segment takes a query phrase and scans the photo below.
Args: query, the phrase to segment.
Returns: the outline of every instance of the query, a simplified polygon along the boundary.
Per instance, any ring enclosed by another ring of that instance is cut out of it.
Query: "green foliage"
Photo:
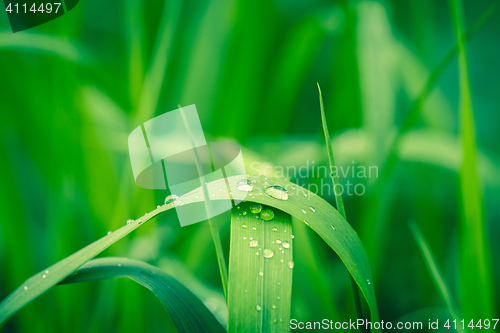
[[[59,283],[62,284],[77,283],[91,281],[96,281],[120,277],[126,277],[133,280],[152,291],[159,299],[169,314],[179,332],[183,333],[194,332],[204,332],[208,333],[217,332],[225,332],[224,328],[218,322],[213,315],[195,295],[180,283],[160,269],[146,263],[126,258],[115,258],[109,257],[107,258],[95,259],[88,262],[72,274]]]
[[[349,1],[290,1],[126,0],[121,3],[106,1],[82,1],[67,15],[30,30],[12,35],[5,14],[0,21],[0,44],[2,119],[0,126],[0,293],[2,321],[2,331],[39,333],[52,332],[86,333],[116,331],[127,333],[176,331],[174,324],[152,293],[126,279],[113,280],[49,288],[96,255],[132,258],[160,267],[193,292],[226,328],[228,315],[219,269],[231,251],[231,225],[227,216],[217,217],[220,244],[206,222],[180,228],[172,209],[138,228],[125,222],[159,205],[170,192],[141,189],[134,185],[127,147],[127,135],[143,121],[182,105],[196,104],[208,141],[234,141],[241,146],[249,174],[276,176],[276,166],[290,167],[289,181],[312,190],[320,188],[331,223],[341,216],[334,210],[336,195],[327,189],[328,173],[316,175],[317,167],[330,168],[318,114],[316,82],[321,82],[331,145],[336,167],[377,166],[379,177],[363,178],[339,174],[339,184],[346,186],[347,181],[364,185],[366,192],[361,196],[342,194],[349,223],[356,230],[370,260],[371,281],[383,321],[445,319],[451,315],[434,280],[427,276],[428,264],[435,262],[456,309],[466,320],[496,314],[500,306],[500,267],[494,257],[499,252],[500,214],[496,197],[500,196],[499,84],[498,6],[486,0],[464,2],[463,15],[458,1],[452,1],[452,10],[438,1],[427,0]],[[305,321],[356,319],[349,273],[344,264],[346,253],[331,251],[331,245],[340,250],[325,226],[301,223],[294,217],[294,264],[290,318]],[[435,260],[423,262],[405,222],[416,221]],[[111,230],[116,230],[111,242],[107,236],[84,248]],[[22,282],[35,272],[41,272],[25,282],[33,285],[25,291]]]
[[[228,305],[229,317],[228,332],[288,332],[291,312],[292,271],[294,266],[293,257],[293,242],[292,225],[290,215],[278,210],[259,205],[262,211],[254,213],[251,211],[252,203],[245,202],[232,209],[231,218],[231,240],[229,274],[229,294]],[[270,221],[260,218],[261,213],[267,209],[272,209],[274,216]]]

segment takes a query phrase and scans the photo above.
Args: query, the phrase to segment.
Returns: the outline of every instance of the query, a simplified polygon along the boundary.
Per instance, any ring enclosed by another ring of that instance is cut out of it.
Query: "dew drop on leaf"
[[[286,189],[278,185],[274,185],[266,188],[264,191],[267,195],[273,198],[281,200],[288,200],[288,193]]]
[[[315,208],[311,206],[309,208],[312,212],[316,212]]]
[[[253,204],[250,206],[250,210],[251,212],[256,214],[261,212],[262,210],[262,205],[259,203],[255,204]]]
[[[284,241],[283,240],[282,245],[284,248],[289,248],[290,247],[290,243],[286,241]]]
[[[260,216],[263,220],[268,221],[272,220],[274,217],[274,213],[272,209],[268,208],[265,208],[267,209],[263,209],[260,213]]]
[[[258,246],[258,241],[256,240],[251,240],[249,243],[249,247],[254,247]]]
[[[259,311],[261,310],[261,306],[260,305],[256,305],[256,310]]]
[[[290,269],[292,269],[294,266],[294,262],[293,261],[289,261],[288,264],[287,264]]]
[[[273,257],[274,256],[274,252],[270,249],[264,249],[263,252],[263,256],[268,259]]]
[[[253,184],[250,180],[246,179],[241,179],[241,180],[237,182],[237,189],[240,191],[244,192],[248,192],[253,190]]]
[[[170,204],[176,201],[179,197],[177,195],[173,194],[168,196],[165,199],[165,204]]]

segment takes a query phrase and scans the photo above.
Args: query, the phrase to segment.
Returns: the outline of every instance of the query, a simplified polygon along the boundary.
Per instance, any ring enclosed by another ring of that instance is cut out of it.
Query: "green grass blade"
[[[84,265],[73,274],[64,279],[60,284],[65,284],[108,279],[120,277],[127,277],[149,289],[157,296],[169,314],[179,332],[183,333],[202,332],[210,333],[225,332],[224,329],[213,315],[199,299],[188,289],[181,283],[158,268],[141,261],[133,260],[125,258],[111,258],[93,259]]]
[[[344,205],[341,192],[337,191],[337,185],[339,185],[339,179],[334,157],[332,146],[325,115],[324,104],[322,96],[321,89],[319,83],[317,83],[319,94],[320,107],[322,122],[323,130],[325,137],[327,152],[329,158],[330,170],[330,176],[332,180],[337,209],[344,219],[347,219]],[[359,290],[351,276],[352,289],[357,318],[362,318],[362,309],[360,297]]]
[[[320,106],[322,122],[323,129],[325,137],[326,146],[329,159],[330,169],[330,175],[332,179],[334,190],[335,198],[337,206],[337,209],[342,216],[346,219],[346,215],[342,197],[342,194],[336,190],[339,183],[339,179],[332,148],[331,141],[326,121],[326,119],[323,100],[321,90],[319,83],[317,83],[319,94]]]
[[[200,158],[197,149],[193,140],[194,136],[184,113],[183,109],[179,104],[179,109],[181,113],[184,124],[190,138],[195,157],[195,161],[203,193],[203,197],[208,199],[203,201],[207,214],[212,236],[214,242],[221,279],[224,295],[227,299],[228,272],[221,242],[220,235],[216,221],[212,217],[214,216],[211,201],[210,201],[203,170]],[[212,164],[212,170],[213,168],[213,161]]]
[[[410,221],[409,226],[411,230],[420,251],[431,276],[442,299],[453,318],[458,322],[463,319],[459,316],[457,308],[449,288],[446,282],[434,256],[426,240],[418,226],[414,221]],[[459,324],[457,328],[458,332],[466,332]]]
[[[8,318],[24,306],[61,281],[87,262],[147,221],[154,217],[161,212],[173,208],[172,204],[161,206],[131,223],[100,239],[40,272],[29,278],[0,303],[0,323],[4,322]]]
[[[251,176],[250,179],[255,182],[246,200],[252,202],[260,203],[285,212],[304,222],[318,234],[339,256],[362,292],[370,309],[372,321],[378,321],[379,316],[369,263],[365,250],[357,234],[337,210],[322,198],[304,188],[283,179],[279,179],[262,176]],[[265,194],[265,189],[272,185],[276,185],[286,189],[288,194],[288,200],[280,200]],[[195,190],[182,197],[184,202],[200,202],[201,198],[196,198],[197,194]],[[226,178],[233,189],[241,177],[237,176]],[[207,188],[213,188],[215,193],[218,187],[215,181],[207,184]],[[211,200],[224,200],[223,195],[219,199],[216,194]]]
[[[382,176],[384,180],[390,175],[397,161],[397,154],[399,150],[402,139],[407,132],[416,124],[419,118],[426,100],[433,89],[436,83],[443,73],[458,55],[460,44],[463,44],[469,41],[497,10],[497,4],[494,3],[484,12],[462,36],[457,44],[451,49],[447,53],[436,66],[432,71],[409,111],[398,130],[394,139],[391,144],[388,155],[385,162],[385,166],[382,170]]]
[[[493,302],[494,289],[492,288],[490,255],[488,249],[488,243],[486,238],[481,196],[476,163],[476,149],[475,128],[472,103],[469,84],[466,53],[464,40],[462,4],[460,0],[449,0],[457,35],[459,50],[459,59],[458,64],[459,70],[460,106],[460,131],[463,153],[462,167],[459,174],[461,194],[461,206],[460,247],[462,302],[462,309],[466,318],[487,318],[494,315]]]
[[[230,260],[229,266],[230,274],[228,296],[229,321],[228,332],[282,332],[287,331],[290,323],[293,258],[292,227],[290,215],[273,208],[274,218],[268,221],[259,218],[259,213],[254,214],[250,210],[251,203],[245,202],[232,210]],[[262,209],[268,209],[264,205]]]
[[[176,34],[182,4],[181,0],[165,1],[161,24],[155,43],[155,49],[150,64],[149,68],[145,76],[136,117],[138,122],[143,122],[149,120],[154,116],[159,100],[165,77],[165,72],[170,59],[170,55],[175,34]]]

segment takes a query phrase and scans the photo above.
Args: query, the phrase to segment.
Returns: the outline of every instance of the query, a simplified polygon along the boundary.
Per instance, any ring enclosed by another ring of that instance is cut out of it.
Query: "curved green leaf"
[[[111,258],[92,259],[71,275],[59,283],[66,284],[100,280],[121,277],[128,277],[152,291],[159,299],[169,314],[176,327],[181,333],[204,332],[225,332],[224,329],[213,315],[199,299],[188,289],[178,281],[158,268],[141,261],[133,260],[125,258]]]
[[[100,239],[51,266],[28,279],[5,299],[0,304],[0,323],[4,322],[8,318],[24,306],[61,281],[87,262],[116,242],[137,228],[143,223],[149,220],[161,212],[173,208],[173,205],[163,205],[149,213]]]
[[[253,182],[253,188],[248,194],[246,201],[259,203],[276,208],[289,214],[304,222],[318,234],[339,256],[364,295],[371,312],[371,321],[378,321],[379,316],[369,263],[365,250],[357,234],[336,209],[323,199],[310,191],[286,180],[267,177],[261,175],[248,177]],[[265,194],[265,189],[273,185],[278,185],[287,190],[288,200],[280,200]],[[194,190],[181,197],[185,204],[204,200],[198,194],[198,190]],[[216,182],[207,183],[207,188],[215,190],[208,192],[215,193],[211,200],[225,199],[223,193],[216,190]],[[226,179],[231,188],[236,188],[241,176],[234,176]]]

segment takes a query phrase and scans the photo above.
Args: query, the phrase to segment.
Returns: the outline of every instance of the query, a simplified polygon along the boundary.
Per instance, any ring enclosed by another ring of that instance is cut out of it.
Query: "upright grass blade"
[[[347,219],[341,192],[337,191],[338,185],[340,185],[339,181],[338,172],[335,162],[334,156],[329,133],[324,109],[324,105],[321,90],[319,83],[317,83],[319,94],[320,107],[322,122],[323,129],[325,137],[327,152],[329,158],[330,170],[330,174],[332,181],[336,203],[337,205],[337,209],[344,219]],[[362,310],[361,302],[358,288],[351,276],[351,280],[353,295],[357,318],[361,318],[363,313]]]
[[[388,155],[385,162],[385,166],[382,170],[383,180],[390,175],[397,161],[397,154],[399,150],[402,139],[417,122],[424,106],[425,102],[432,91],[436,83],[443,73],[457,56],[459,53],[460,43],[463,44],[469,41],[492,15],[496,12],[498,5],[494,2],[473,24],[460,38],[459,42],[451,49],[445,55],[432,71],[406,116],[398,130],[394,139],[391,144]]]
[[[418,226],[414,221],[410,221],[409,226],[428,269],[431,276],[442,299],[453,318],[458,322],[463,319],[459,317],[459,313],[449,288],[430,248],[427,242]],[[457,327],[458,332],[466,332],[459,324]]]
[[[227,302],[227,297],[228,273],[218,227],[216,221],[210,217],[214,216],[209,194],[207,188],[200,158],[197,151],[194,141],[192,141],[192,147],[194,152],[196,165],[203,193],[205,207],[215,247],[222,284],[224,294]],[[192,140],[194,136],[181,106],[179,104],[179,109],[181,113],[183,121],[189,136]],[[210,151],[210,159],[212,156]],[[213,162],[211,162],[212,166],[213,169]]]
[[[368,203],[368,208],[364,210],[369,216],[370,222],[374,215],[377,223],[366,223],[362,231],[362,235],[369,235],[364,242],[368,252],[373,254],[374,265],[377,265],[380,259],[377,249],[380,245],[379,240],[386,227],[384,219],[380,219],[380,200],[386,196],[385,192],[388,187],[388,183],[398,160],[398,155],[402,145],[403,139],[408,132],[417,122],[427,99],[432,91],[437,81],[459,53],[459,47],[469,41],[492,15],[496,12],[498,5],[494,2],[474,23],[460,38],[458,44],[451,48],[432,71],[405,118],[398,129],[394,138],[391,143],[388,153],[381,168],[380,177],[371,191],[373,194],[372,198]]]
[[[88,262],[80,268],[73,274],[64,279],[60,284],[66,284],[101,280],[122,277],[127,277],[149,289],[157,296],[169,314],[179,332],[183,333],[202,332],[210,333],[225,332],[224,329],[213,315],[197,297],[181,283],[158,268],[140,261],[124,258],[110,258],[95,259]]]
[[[331,176],[334,188],[334,193],[337,206],[337,209],[342,216],[346,219],[346,215],[342,197],[342,194],[336,190],[339,183],[339,179],[337,169],[335,162],[329,133],[326,121],[326,119],[323,100],[321,90],[319,83],[317,83],[319,94],[320,107],[322,122],[323,129],[325,137],[327,152],[329,158],[330,170],[330,176]]]
[[[288,331],[290,320],[293,259],[292,227],[290,215],[281,211],[256,204],[245,202],[232,209],[231,222],[230,272],[229,277],[228,303],[229,315],[228,332],[250,333],[259,332],[283,332]],[[260,217],[260,213],[268,212],[268,208],[273,211],[275,217],[270,220],[264,220]],[[261,212],[253,213],[251,209],[257,209],[257,205],[261,207]]]
[[[459,59],[458,63],[459,71],[460,103],[460,130],[463,152],[462,166],[459,174],[461,194],[460,254],[462,301],[462,309],[466,318],[488,318],[494,315],[493,302],[494,291],[492,287],[490,257],[487,238],[485,236],[485,229],[480,188],[478,178],[476,162],[476,145],[473,110],[470,92],[465,45],[463,39],[463,16],[461,0],[450,0],[450,6],[458,39]]]
[[[160,26],[155,44],[155,48],[151,59],[149,68],[145,76],[140,98],[139,105],[136,115],[137,121],[141,123],[152,118],[156,110],[158,103],[165,76],[165,71],[169,62],[173,42],[177,29],[182,4],[182,0],[165,1]]]

